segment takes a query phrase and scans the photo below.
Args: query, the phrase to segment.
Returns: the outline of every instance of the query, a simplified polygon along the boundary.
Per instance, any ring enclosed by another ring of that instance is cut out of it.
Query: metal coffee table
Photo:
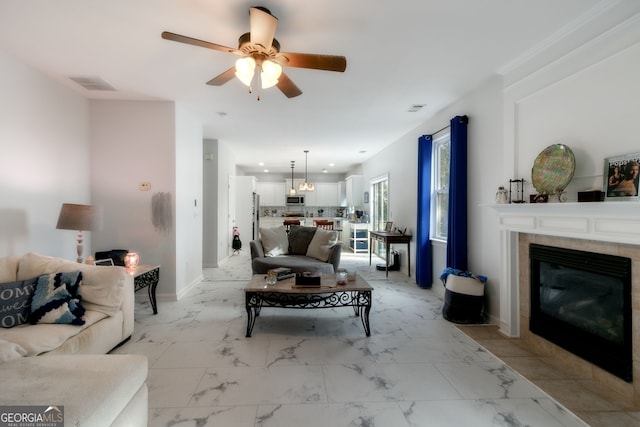
[[[295,277],[279,281],[274,285],[266,285],[265,274],[260,275],[254,275],[245,288],[246,308],[248,315],[246,337],[250,337],[256,320],[260,313],[262,307],[274,307],[308,309],[342,307],[353,307],[356,316],[360,316],[365,330],[366,336],[370,336],[369,313],[371,308],[373,287],[360,276],[356,274],[356,280],[350,281],[345,285],[336,286],[335,275],[322,275],[320,287],[295,287]]]

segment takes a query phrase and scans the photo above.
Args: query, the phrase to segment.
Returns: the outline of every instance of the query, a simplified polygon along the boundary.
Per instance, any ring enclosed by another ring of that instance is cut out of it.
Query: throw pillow
[[[125,269],[120,267],[100,266],[81,264],[74,261],[33,253],[29,253],[22,256],[19,263],[17,279],[22,280],[50,273],[82,271],[82,281],[80,291],[83,307],[88,310],[100,312],[110,316],[114,315],[120,310],[124,297],[126,286],[131,286],[132,277],[127,274]]]
[[[289,233],[289,253],[296,255],[306,255],[307,253],[308,247],[315,234],[317,229],[316,227],[296,226],[291,226]]]
[[[306,255],[324,262],[327,262],[329,258],[331,248],[338,242],[337,231],[327,230],[318,228],[311,241],[309,244]]]
[[[281,255],[285,255],[289,253],[288,249],[289,243],[284,225],[279,227],[267,228],[260,228],[260,236],[262,245],[264,249],[265,255],[271,257]]]
[[[18,256],[9,256],[5,257],[0,257],[0,282],[4,283],[7,282],[12,282],[18,279],[17,274],[20,257]]]
[[[4,328],[10,328],[27,322],[30,310],[31,299],[35,289],[37,278],[26,280],[0,284],[0,326]]]
[[[30,324],[47,323],[64,324],[83,325],[85,322],[82,317],[85,311],[80,302],[79,288],[82,278],[82,272],[78,271],[72,271],[41,275],[37,280],[35,291],[33,295],[29,320]]]

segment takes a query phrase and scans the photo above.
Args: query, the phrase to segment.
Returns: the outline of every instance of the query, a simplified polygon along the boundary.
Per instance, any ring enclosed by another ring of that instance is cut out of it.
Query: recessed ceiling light
[[[270,171],[268,169],[264,169],[264,173],[268,173]]]
[[[408,112],[416,112],[422,109],[427,104],[413,104],[413,105],[409,107]]]
[[[264,166],[264,162],[259,162],[258,165],[260,166]]]
[[[322,169],[323,174],[324,173],[327,173],[328,172],[327,169]]]
[[[357,153],[362,154],[364,154],[368,151],[364,150],[361,150]]]
[[[331,167],[335,166],[335,163],[330,163],[329,166]]]

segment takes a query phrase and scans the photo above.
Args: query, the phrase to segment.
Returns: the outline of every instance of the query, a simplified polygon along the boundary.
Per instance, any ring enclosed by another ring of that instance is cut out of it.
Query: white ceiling
[[[173,100],[204,123],[204,137],[229,142],[237,153],[238,165],[251,174],[267,168],[275,172],[290,172],[290,161],[295,159],[297,168],[304,165],[304,149],[309,151],[309,174],[325,169],[342,174],[415,128],[439,110],[494,75],[510,72],[545,47],[562,40],[619,1],[607,0],[405,0],[378,2],[367,0],[265,0],[255,4],[240,0],[1,0],[0,5],[0,48],[89,98]],[[346,73],[340,73],[285,67],[285,71],[304,93],[289,100],[275,88],[262,91],[260,102],[236,79],[218,88],[204,83],[233,65],[236,56],[161,39],[161,31],[169,31],[236,48],[238,37],[249,29],[248,7],[265,6],[280,20],[276,33],[282,51],[342,55],[347,57]],[[115,88],[115,92],[89,91],[68,80],[70,76],[100,77]],[[420,112],[407,112],[414,103],[426,105]]]

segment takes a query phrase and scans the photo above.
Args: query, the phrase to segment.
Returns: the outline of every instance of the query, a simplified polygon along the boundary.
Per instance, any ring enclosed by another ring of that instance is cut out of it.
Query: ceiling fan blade
[[[208,85],[219,86],[220,86],[226,83],[234,78],[236,70],[234,66],[225,71],[207,82]]]
[[[346,57],[333,55],[309,54],[301,53],[285,52],[277,55],[275,60],[283,66],[331,71],[344,72],[346,68]]]
[[[298,96],[302,94],[302,92],[284,72],[280,76],[276,85],[283,93],[286,97],[291,98]]]
[[[236,49],[213,43],[189,37],[165,31],[166,32],[162,32],[162,38],[169,40],[183,43],[207,48],[227,53],[231,53],[239,55],[242,55],[242,53]]]
[[[265,51],[269,51],[273,41],[278,21],[277,18],[272,15],[268,9],[261,7],[252,7],[249,9],[250,21],[250,25],[251,43],[264,47]]]

